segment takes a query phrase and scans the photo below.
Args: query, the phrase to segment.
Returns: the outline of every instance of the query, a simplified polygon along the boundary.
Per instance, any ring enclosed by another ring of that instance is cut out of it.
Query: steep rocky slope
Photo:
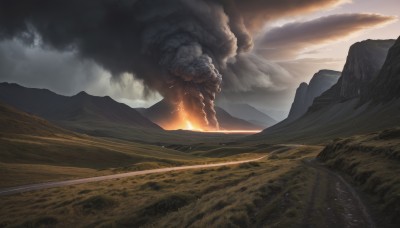
[[[314,111],[324,107],[330,106],[333,104],[342,102],[354,98],[358,98],[371,92],[369,85],[376,86],[372,82],[378,75],[380,70],[382,67],[388,54],[388,50],[394,45],[395,40],[367,40],[353,44],[350,48],[348,56],[340,78],[336,84],[320,96],[316,98],[309,110]]]
[[[399,39],[395,44],[389,51],[387,58],[379,74],[369,86],[368,89],[369,93],[362,94],[362,101],[367,102],[371,100],[379,102],[387,102],[393,99],[396,99],[400,97],[400,44]]]
[[[309,84],[302,82],[298,88],[297,88],[295,97],[293,102],[288,116],[287,121],[292,121],[300,117],[307,112],[308,108],[312,105],[314,99],[319,96],[324,92],[335,84],[338,80],[340,76],[341,72],[329,70],[321,70],[315,74],[310,81]]]
[[[400,76],[397,70],[398,63],[395,59],[399,58],[398,46],[400,42],[400,37],[393,47],[394,40],[377,41],[369,40],[357,43],[350,48],[346,64],[341,77],[336,84],[329,89],[320,96],[316,98],[306,114],[295,121],[289,123],[284,121],[253,136],[246,139],[250,140],[261,140],[269,142],[313,143],[324,142],[338,136],[346,136],[380,130],[399,125],[400,121],[400,100],[397,95],[396,85]],[[383,91],[387,98],[386,100],[376,100],[380,95],[374,96],[375,91]],[[388,52],[391,46],[393,46],[388,56],[384,67],[382,67]],[[381,74],[375,69],[382,68]],[[364,96],[367,99],[361,100]],[[383,72],[391,72],[390,74]]]

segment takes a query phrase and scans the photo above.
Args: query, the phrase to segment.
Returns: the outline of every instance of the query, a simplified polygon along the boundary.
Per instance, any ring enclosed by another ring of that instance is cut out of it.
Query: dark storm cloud
[[[119,0],[90,0],[84,1],[44,0],[33,1],[29,0],[0,1],[0,39],[18,38],[28,44],[39,40],[43,47],[64,51],[75,51],[80,57],[92,60],[106,69],[117,79],[125,73],[130,73],[145,83],[145,91],[155,90],[172,102],[179,103],[196,118],[200,125],[218,128],[218,123],[215,117],[214,104],[215,96],[221,90],[222,73],[226,74],[226,87],[232,86],[251,87],[251,85],[240,85],[240,82],[249,82],[245,77],[249,75],[241,71],[231,63],[236,62],[254,70],[258,62],[251,63],[255,58],[245,59],[244,55],[234,58],[238,54],[250,50],[253,45],[250,33],[260,30],[264,22],[281,16],[297,14],[340,3],[343,0],[301,0],[297,1],[285,0],[280,1],[250,0],[246,1],[236,0]],[[269,86],[269,82],[265,80],[259,84]]]
[[[229,77],[225,77],[223,83],[223,92],[243,92],[250,91],[256,88],[264,88],[273,91],[280,90],[293,80],[289,72],[276,63],[270,62],[255,54],[251,53],[240,53],[230,62],[228,62],[227,68],[221,72],[225,75],[229,75]]]
[[[216,95],[219,91],[222,78],[219,71],[225,64],[228,58],[233,57],[236,53],[237,48],[236,37],[230,30],[228,24],[229,20],[221,5],[210,1],[164,1],[160,0],[122,1],[56,1],[52,0],[34,1],[1,1],[0,6],[0,35],[4,38],[18,37],[27,42],[31,42],[35,39],[34,35],[38,33],[44,45],[59,50],[76,50],[81,57],[92,59],[109,71],[116,77],[126,72],[132,73],[144,81],[146,86],[159,92],[173,102],[182,102],[186,110],[196,117],[200,124],[214,128],[218,127],[213,104]]]
[[[323,17],[304,22],[297,22],[286,24],[280,27],[273,28],[266,32],[264,36],[257,42],[257,47],[256,51],[265,57],[271,59],[282,59],[293,58],[305,48],[315,45],[323,44],[330,41],[338,40],[365,29],[384,24],[392,21],[396,19],[396,17],[361,13],[363,14],[340,14]]]
[[[11,41],[5,41],[0,43],[0,81],[14,82],[31,87],[40,87],[51,88],[60,93],[68,95],[72,95],[82,89],[91,85],[98,78],[98,67],[91,61],[80,60],[75,57],[74,53],[70,52],[58,53],[60,52],[44,50],[38,47],[27,47],[15,40]]]
[[[91,94],[99,96],[110,96],[119,101],[128,101],[129,105],[136,107],[144,105],[144,99],[150,102],[155,102],[160,99],[159,95],[146,90],[141,82],[135,79],[129,74],[124,74],[117,78],[111,77],[110,73],[98,66],[93,60],[76,58],[76,53],[73,51],[60,52],[53,50],[47,50],[35,45],[27,46],[16,40],[7,40],[0,43],[0,82],[11,82],[20,84],[27,87],[40,88],[46,88],[63,95],[74,95],[84,90]]]

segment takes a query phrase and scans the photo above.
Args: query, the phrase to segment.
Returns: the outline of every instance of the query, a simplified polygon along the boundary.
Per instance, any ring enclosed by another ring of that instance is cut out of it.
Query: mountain
[[[396,126],[400,124],[400,100],[398,95],[400,90],[398,81],[400,76],[398,65],[398,59],[400,55],[399,49],[400,37],[396,42],[393,40],[368,40],[354,44],[350,49],[342,74],[337,83],[320,96],[314,99],[313,103],[306,113],[298,119],[292,122],[282,122],[256,135],[248,137],[248,140],[261,140],[269,142],[286,142],[297,143],[324,142],[333,138],[381,130],[390,127]],[[376,99],[382,95],[386,99]]]
[[[160,125],[161,126],[165,126],[174,121],[174,113],[175,111],[173,105],[168,103],[165,99],[161,101],[146,109],[147,110],[140,109],[144,115],[152,121]],[[226,130],[258,130],[263,128],[263,127],[251,123],[247,121],[233,116],[229,113],[220,107],[216,107],[217,118],[219,122],[220,128]]]
[[[100,97],[92,96],[84,92],[81,92],[71,97],[59,95],[46,89],[36,89],[23,87],[19,85],[10,83],[0,83],[0,101],[12,106],[20,110],[40,117],[65,129],[94,136],[118,138],[126,140],[160,142],[165,134],[162,128],[152,122],[143,116],[137,111],[124,104],[119,103],[108,97]]]
[[[0,83],[0,100],[11,105],[16,107],[21,110],[44,118],[56,122],[72,122],[76,121],[97,122],[110,122],[127,125],[138,128],[143,128],[162,129],[144,117],[140,113],[126,105],[115,101],[109,97],[99,97],[90,95],[85,92],[81,92],[75,95],[70,97],[59,95],[45,89],[36,89],[23,87],[16,84]]]
[[[321,70],[315,74],[310,81],[309,84],[302,82],[298,88],[297,88],[295,97],[293,102],[288,116],[287,121],[292,121],[300,117],[307,112],[308,108],[312,105],[314,99],[319,96],[325,91],[334,85],[338,80],[340,76],[341,72],[329,70]]]
[[[398,39],[394,45],[389,51],[387,58],[379,74],[370,85],[368,89],[368,93],[362,94],[362,98],[363,102],[370,100],[378,102],[387,102],[391,100],[400,98],[400,43]]]
[[[394,40],[368,40],[356,43],[351,46],[349,52],[342,74],[337,83],[319,97],[317,97],[310,108],[312,110],[317,110],[321,108],[330,106],[333,104],[342,102],[354,98],[363,97],[371,91],[368,85],[374,86],[372,82],[374,78],[376,78],[382,67],[388,54],[388,50],[394,45]]]
[[[10,106],[0,102],[0,122],[1,130],[0,134],[23,134],[39,136],[53,136],[58,134],[62,134],[75,135],[71,132],[54,125],[43,119],[27,113],[22,112]]]
[[[244,120],[233,116],[229,113],[223,109],[217,106],[215,109],[217,114],[217,118],[219,122],[220,126],[221,129],[230,130],[259,130],[263,128],[264,127],[249,122],[249,121]]]
[[[247,121],[255,125],[261,126],[265,128],[269,127],[277,123],[277,121],[273,119],[273,118],[262,112],[250,105],[246,104],[235,104],[229,103],[231,104],[225,104],[220,106],[228,112],[233,116]]]

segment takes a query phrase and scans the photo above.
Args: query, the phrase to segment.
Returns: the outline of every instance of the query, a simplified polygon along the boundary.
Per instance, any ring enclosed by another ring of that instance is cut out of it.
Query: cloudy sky
[[[254,41],[252,45],[247,45],[246,33],[242,38],[234,31],[238,39],[238,47],[247,51],[237,55],[221,65],[226,65],[226,69],[222,71],[222,91],[217,97],[217,102],[225,102],[248,103],[266,112],[278,120],[285,118],[289,110],[297,86],[303,81],[308,82],[314,73],[321,69],[342,70],[350,44],[367,39],[396,39],[400,34],[400,22],[397,17],[399,5],[398,0],[323,0],[301,1],[297,4],[290,1],[262,1],[252,0],[245,3],[237,2],[237,8],[241,9],[243,22],[239,22],[235,25],[244,26]],[[163,98],[159,93],[143,85],[143,77],[129,73],[121,73],[118,78],[113,77],[109,70],[92,58],[84,58],[74,47],[61,50],[43,45],[40,36],[36,36],[32,42],[24,42],[22,38],[6,37],[0,43],[0,81],[15,82],[28,87],[47,88],[62,95],[73,95],[83,90],[93,95],[103,96],[108,95],[133,107],[148,107]],[[239,17],[231,16],[229,20],[235,20]]]

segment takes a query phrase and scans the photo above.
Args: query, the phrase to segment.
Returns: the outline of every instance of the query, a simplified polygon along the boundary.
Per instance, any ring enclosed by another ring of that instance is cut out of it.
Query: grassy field
[[[163,130],[139,128],[132,127],[128,125],[124,125],[116,123],[102,122],[92,122],[89,120],[86,121],[60,122],[55,123],[73,131],[97,137],[102,137],[113,138],[141,143],[162,145],[177,144],[192,144],[205,142],[209,143],[228,142],[233,141],[244,136],[243,134],[233,134],[211,133],[194,132],[182,130],[173,130],[167,131]]]
[[[82,177],[96,176],[119,172],[123,172],[174,166],[200,164],[227,161],[248,158],[254,158],[255,154],[239,154],[233,157],[228,154],[223,157],[214,158],[201,156],[166,148],[163,146],[144,144],[113,139],[101,138],[97,138],[81,135],[68,135],[36,136],[17,134],[0,134],[0,169],[2,176],[0,183],[0,187],[12,186],[31,183],[68,179]]]
[[[378,223],[389,223],[400,224],[400,164],[400,128],[396,128],[366,135],[362,135],[336,140],[325,148],[317,158],[324,162],[330,167],[349,176],[355,185],[359,186],[360,190],[366,193],[374,211],[385,216],[375,216],[383,219]]]
[[[322,149],[319,147],[289,147],[271,150],[269,158],[254,162],[238,165],[215,168],[185,171],[180,171],[127,178],[116,180],[29,192],[16,195],[0,197],[0,226],[57,226],[61,227],[88,226],[116,227],[121,226],[134,227],[143,226],[162,227],[193,226],[197,227],[212,226],[246,227],[250,226],[289,227],[301,224],[314,173],[302,165],[301,159],[308,157],[314,157]]]
[[[232,142],[230,136],[221,141],[211,133],[205,138],[203,133],[176,131],[176,139],[181,133],[189,137],[196,134],[195,141],[169,140],[150,144],[102,137],[94,137],[65,130],[37,117],[0,105],[0,124],[3,128],[0,134],[0,188],[25,184],[106,175],[116,173],[175,166],[213,163],[254,158],[267,154],[268,156],[260,161],[223,167],[152,174],[93,183],[47,189],[0,197],[0,227],[95,227],[190,227],[297,227],[309,224],[310,211],[315,210],[322,214],[327,209],[324,199],[332,198],[331,189],[336,180],[325,173],[320,179],[320,170],[307,163],[320,154],[318,158],[329,166],[348,174],[361,189],[368,194],[368,201],[374,206],[378,218],[391,220],[398,223],[400,186],[399,172],[400,150],[400,129],[395,129],[368,135],[336,140],[324,149],[320,146],[290,145],[277,145],[260,142]],[[316,213],[312,222],[316,226],[326,223],[323,216],[319,218]],[[316,186],[320,186],[321,193],[313,193]],[[340,205],[335,210],[340,211]]]
[[[198,156],[168,148],[161,143],[155,145],[108,138],[94,137],[65,130],[41,118],[19,111],[14,108],[0,103],[0,169],[2,176],[0,180],[0,187],[12,186],[40,182],[103,175],[118,172],[174,166],[196,164],[208,162],[216,162],[225,160]]]

